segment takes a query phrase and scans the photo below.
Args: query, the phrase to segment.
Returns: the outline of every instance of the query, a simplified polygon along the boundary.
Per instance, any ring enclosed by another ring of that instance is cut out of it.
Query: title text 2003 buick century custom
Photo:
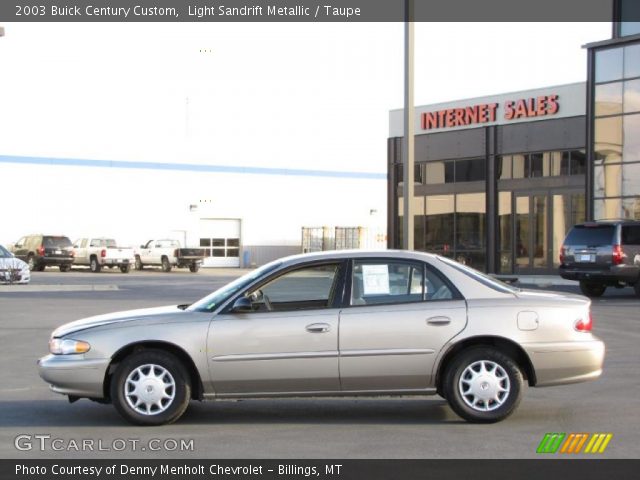
[[[579,382],[597,378],[602,372],[604,344],[593,336],[589,299],[576,295],[518,290],[445,258],[429,254],[395,251],[350,251],[292,256],[263,266],[193,304],[131,311],[93,317],[64,325],[53,332],[50,342],[51,354],[39,360],[39,373],[52,389],[74,400],[82,397],[113,403],[123,417],[136,424],[157,425],[175,421],[184,413],[191,399],[291,396],[420,395],[439,393],[458,415],[471,422],[496,422],[510,415],[518,406],[524,385],[543,386]]]

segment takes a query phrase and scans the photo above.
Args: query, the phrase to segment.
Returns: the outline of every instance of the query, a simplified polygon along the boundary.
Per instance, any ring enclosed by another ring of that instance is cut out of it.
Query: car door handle
[[[431,317],[426,320],[427,324],[432,325],[447,325],[451,323],[451,319],[449,317],[443,316],[433,316],[435,317]]]
[[[306,326],[306,330],[311,333],[322,333],[330,331],[330,325],[325,323],[314,323]]]

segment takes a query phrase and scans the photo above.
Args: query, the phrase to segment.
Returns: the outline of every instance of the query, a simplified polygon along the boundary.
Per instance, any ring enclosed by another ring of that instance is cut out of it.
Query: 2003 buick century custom
[[[88,318],[64,325],[53,332],[50,342],[51,354],[39,360],[39,373],[55,392],[68,395],[71,401],[82,397],[113,403],[123,417],[135,424],[155,425],[173,422],[185,412],[191,399],[291,396],[419,395],[440,394],[458,415],[471,422],[494,422],[504,419],[517,408],[525,382],[534,387],[579,382],[597,378],[602,372],[605,345],[593,335],[589,299],[578,295],[522,290],[510,287],[467,267],[436,255],[398,251],[343,251],[293,256],[272,262],[236,280],[194,304],[131,311]]]

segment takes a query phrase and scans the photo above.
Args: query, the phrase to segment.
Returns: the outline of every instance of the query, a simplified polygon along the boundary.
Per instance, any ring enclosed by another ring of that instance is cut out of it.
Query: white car
[[[17,258],[4,247],[0,244],[0,284],[16,283],[25,284],[30,282],[30,271],[27,263]]]

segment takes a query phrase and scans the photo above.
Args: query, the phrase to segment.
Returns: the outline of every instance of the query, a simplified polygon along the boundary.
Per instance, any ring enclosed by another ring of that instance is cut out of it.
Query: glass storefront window
[[[635,114],[633,115],[628,115],[623,117],[624,133],[624,140],[622,158],[624,162],[633,161],[640,161],[640,114]]]
[[[506,155],[497,158],[498,167],[497,174],[497,179],[508,179],[512,178],[512,158],[510,155]]]
[[[635,198],[627,198],[622,200],[622,217],[630,219],[640,220],[640,196]]]
[[[454,212],[454,195],[435,195],[426,197],[425,234],[425,250],[449,255],[453,253]]]
[[[640,33],[640,22],[621,22],[620,29],[620,35],[623,36],[635,35]]]
[[[603,116],[621,114],[622,112],[622,97],[623,83],[619,82],[606,84],[595,86],[595,116]]]
[[[477,158],[479,159],[455,160],[455,181],[460,182],[481,181],[485,180],[485,158]]]
[[[470,194],[458,194],[456,198],[456,213],[455,217],[456,237],[456,247],[455,252],[456,258],[463,263],[471,266],[474,268],[484,270],[486,226],[485,193],[472,193]]]
[[[596,165],[594,168],[594,195],[597,197],[615,197],[621,195],[621,174],[622,164],[614,164],[612,165]]]
[[[622,164],[622,196],[640,196],[640,163]]]
[[[595,79],[596,83],[618,80],[622,78],[623,74],[623,48],[609,48],[611,49],[601,50],[596,52],[596,66]]]
[[[576,150],[571,152],[571,175],[585,174],[586,170],[586,153],[580,150]]]
[[[611,117],[609,118],[601,118],[595,120],[595,160],[600,162],[609,163],[622,161],[622,117]]]
[[[563,152],[550,152],[551,162],[551,176],[558,176],[562,174],[561,171]]]
[[[511,192],[499,192],[498,213],[499,217],[498,224],[499,231],[498,240],[499,264],[498,269],[500,273],[511,273],[512,269],[511,240],[512,219],[511,202]]]
[[[535,153],[529,155],[530,161],[530,177],[540,177],[549,175],[549,166],[548,164],[549,160],[548,156],[545,156],[541,153]]]
[[[523,178],[528,177],[528,155],[513,155],[513,163],[512,172],[513,178]]]
[[[624,48],[624,77],[627,78],[637,77],[640,76],[640,43],[635,45],[631,45]]]
[[[624,112],[627,113],[640,112],[640,79],[637,79],[624,82]]]
[[[606,199],[594,199],[594,220],[612,219],[620,218],[622,214],[622,200],[619,198],[610,198]]]

